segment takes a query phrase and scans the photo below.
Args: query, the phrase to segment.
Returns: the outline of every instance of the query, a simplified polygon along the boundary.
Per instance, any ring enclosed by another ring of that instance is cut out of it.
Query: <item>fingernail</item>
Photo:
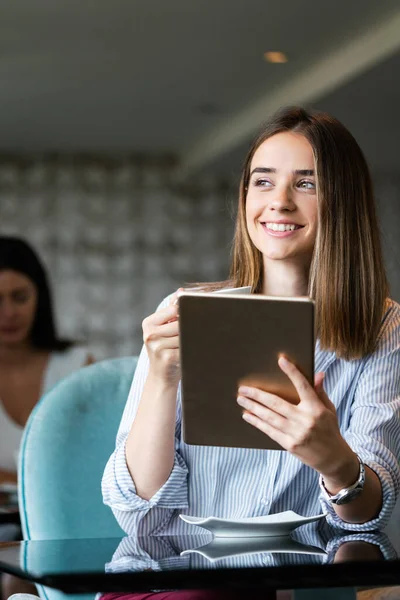
[[[283,356],[279,357],[278,363],[282,366],[285,367],[289,365],[289,361]]]
[[[244,412],[242,415],[243,420],[244,420],[249,423],[251,423],[253,420],[253,416],[248,413]]]
[[[244,395],[244,396],[249,394],[250,392],[250,388],[244,386],[240,386],[238,392],[239,394]]]
[[[243,397],[239,396],[237,398],[237,403],[242,406],[246,405],[245,404],[245,399]]]

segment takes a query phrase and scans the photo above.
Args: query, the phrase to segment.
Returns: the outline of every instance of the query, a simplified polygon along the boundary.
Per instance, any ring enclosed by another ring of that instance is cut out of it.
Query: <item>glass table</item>
[[[25,541],[0,544],[0,570],[70,594],[102,592],[135,592],[161,590],[213,589],[242,591],[243,595],[263,591],[269,599],[277,590],[295,589],[295,598],[330,598],[330,590],[325,589],[322,595],[311,591],[320,588],[342,588],[340,593],[336,590],[334,598],[354,598],[354,592],[345,588],[400,585],[400,562],[397,550],[398,540],[384,533],[352,533],[335,529],[323,522],[301,526],[288,536],[248,538],[217,538],[206,532],[182,536],[154,536],[113,538]]]

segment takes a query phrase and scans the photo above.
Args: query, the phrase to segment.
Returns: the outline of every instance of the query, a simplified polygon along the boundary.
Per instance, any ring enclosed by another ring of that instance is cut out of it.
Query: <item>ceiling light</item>
[[[269,51],[264,53],[264,58],[267,62],[274,63],[285,63],[289,60],[288,59],[285,53],[277,51]]]

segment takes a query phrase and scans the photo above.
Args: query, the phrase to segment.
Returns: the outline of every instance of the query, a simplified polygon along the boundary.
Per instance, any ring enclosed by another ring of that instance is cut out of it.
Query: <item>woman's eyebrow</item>
[[[253,169],[254,170],[250,173],[250,177],[255,173],[275,173],[278,171],[274,168],[264,167],[257,167]]]
[[[315,171],[312,169],[304,169],[302,170],[295,170],[294,173],[298,175],[307,176],[313,176],[315,175]]]
[[[254,170],[250,173],[250,177],[255,173],[276,173],[277,169],[276,168],[266,167],[257,167],[253,169]],[[314,176],[316,172],[312,169],[301,169],[293,171],[293,174],[297,175],[308,176]]]

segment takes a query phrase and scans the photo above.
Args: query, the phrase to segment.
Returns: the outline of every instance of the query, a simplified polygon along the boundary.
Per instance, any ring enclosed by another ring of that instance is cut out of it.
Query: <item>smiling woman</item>
[[[291,239],[296,247],[295,237],[303,236],[297,259],[304,262],[302,293],[311,296],[316,301],[316,325],[322,347],[348,359],[361,357],[374,349],[388,294],[388,286],[384,267],[371,178],[365,158],[354,137],[339,121],[324,113],[311,114],[302,109],[284,109],[273,117],[251,147],[246,159],[240,186],[238,216],[235,235],[231,276],[236,286],[252,285],[254,292],[269,290],[276,280],[273,261],[264,258],[263,252],[252,237],[253,228],[249,228],[248,217],[255,202],[263,203],[264,215],[270,215],[271,222],[291,219],[305,228]],[[279,294],[285,296],[284,283],[280,277]],[[286,251],[282,243],[280,249],[275,246],[277,252]],[[277,207],[273,202],[287,203]]]
[[[187,526],[178,516],[179,512],[200,517],[216,516],[234,520],[291,510],[306,517],[325,512],[330,524],[357,532],[385,527],[400,491],[400,437],[399,432],[400,390],[400,307],[389,299],[369,171],[359,146],[343,125],[329,115],[310,113],[301,108],[288,108],[273,116],[249,151],[242,174],[230,280],[198,286],[208,291],[232,287],[250,286],[253,293],[275,296],[312,296],[316,307],[315,382],[311,385],[293,363],[280,357],[279,366],[295,387],[301,400],[296,406],[267,390],[240,386],[236,403],[245,420],[281,445],[286,451],[196,446],[186,444],[182,441],[178,311],[174,296],[163,301],[158,311],[143,321],[144,344],[116,441],[116,448],[107,465],[103,479],[103,496],[127,533],[148,532],[187,533]],[[260,335],[268,335],[269,323],[260,323]]]

